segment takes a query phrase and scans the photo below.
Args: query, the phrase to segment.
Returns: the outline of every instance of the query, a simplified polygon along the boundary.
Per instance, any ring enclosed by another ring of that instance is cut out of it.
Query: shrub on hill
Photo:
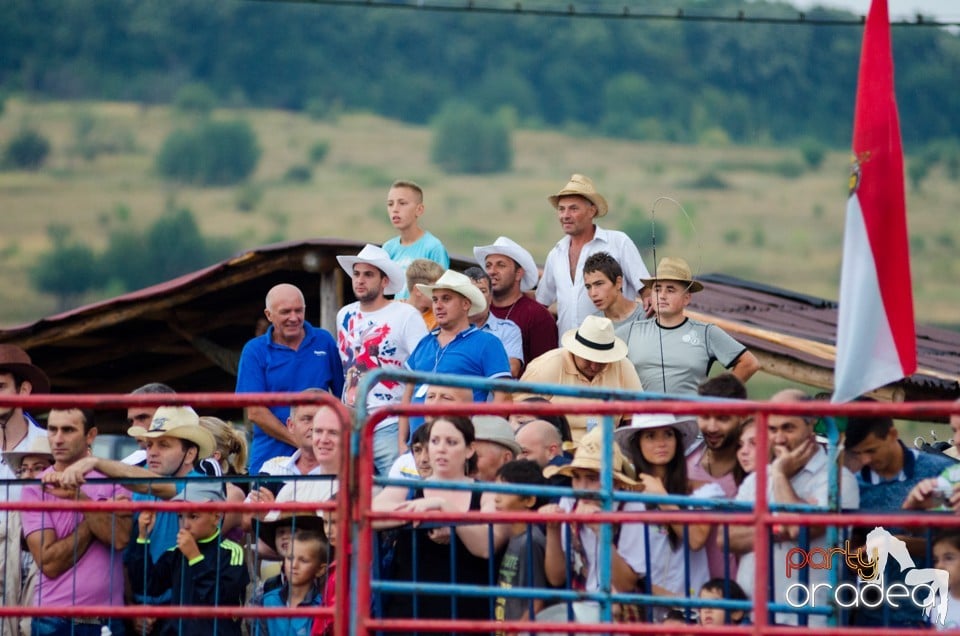
[[[45,162],[51,149],[49,141],[43,135],[36,131],[28,129],[22,131],[12,138],[4,150],[3,157],[3,165],[9,168],[23,170],[39,170]]]
[[[261,151],[254,131],[247,121],[238,120],[228,122],[206,121],[189,130],[180,129],[171,133],[164,142],[157,156],[156,165],[159,174],[168,179],[186,183],[206,186],[229,185],[243,181],[253,173],[259,161]]]
[[[432,161],[447,173],[484,174],[508,171],[512,167],[513,153],[510,130],[501,117],[484,114],[471,105],[461,102],[448,102],[434,120],[431,153]]]

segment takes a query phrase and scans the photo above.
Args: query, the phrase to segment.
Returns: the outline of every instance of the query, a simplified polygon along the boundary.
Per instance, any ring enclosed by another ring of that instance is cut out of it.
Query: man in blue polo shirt
[[[344,376],[336,343],[330,333],[305,321],[305,301],[302,293],[295,285],[279,284],[272,288],[266,296],[265,316],[271,324],[266,333],[247,342],[241,354],[236,387],[236,393],[273,392],[298,392],[311,387],[319,387],[339,396],[342,391]],[[289,413],[289,406],[248,406],[247,418],[255,424],[250,454],[248,474],[257,474],[265,461],[277,456],[292,455],[297,447],[297,442],[284,425]]]
[[[490,379],[511,377],[510,363],[503,345],[497,337],[470,324],[469,315],[483,311],[486,307],[484,296],[466,275],[448,269],[433,285],[416,285],[418,290],[431,298],[438,327],[422,339],[404,366],[413,371],[485,377]],[[401,418],[398,445],[401,453],[406,452],[409,437],[422,422],[424,418],[410,418],[408,422]],[[404,402],[423,403],[428,387],[423,383],[405,389]],[[474,401],[487,401],[487,391],[475,390]],[[493,401],[510,401],[510,394],[495,392]]]

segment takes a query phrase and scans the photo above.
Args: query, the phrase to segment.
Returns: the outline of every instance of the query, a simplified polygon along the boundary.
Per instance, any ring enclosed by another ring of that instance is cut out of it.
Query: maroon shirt
[[[524,364],[527,364],[538,356],[559,346],[558,333],[556,321],[547,309],[534,300],[522,294],[515,304],[502,307],[491,306],[491,313],[498,318],[511,320],[520,327],[523,343]]]

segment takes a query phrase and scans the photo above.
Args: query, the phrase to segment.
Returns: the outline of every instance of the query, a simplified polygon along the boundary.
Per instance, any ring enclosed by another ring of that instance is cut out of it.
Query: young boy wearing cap
[[[554,587],[566,586],[568,560],[573,559],[571,566],[574,588],[592,592],[599,590],[599,580],[596,559],[599,552],[600,524],[579,521],[559,522],[550,521],[546,525],[545,572],[547,580]],[[625,523],[615,528],[611,557],[611,585],[619,592],[634,592],[644,570],[643,540],[643,524]],[[571,463],[565,466],[550,466],[542,472],[547,479],[558,473],[571,477],[574,490],[600,490],[600,474],[602,462],[602,430],[598,427],[581,439]],[[541,513],[571,513],[594,514],[602,510],[599,500],[591,498],[562,497],[559,504],[549,504],[540,508]],[[616,444],[611,455],[614,489],[634,490],[639,484],[630,474],[633,470]],[[625,502],[618,508],[622,512],[638,512],[646,509],[640,502]],[[567,547],[568,535],[572,545]]]
[[[420,226],[419,220],[425,210],[422,187],[412,181],[398,180],[392,184],[387,197],[387,210],[390,221],[399,234],[384,243],[383,248],[389,255],[405,271],[412,261],[419,258],[429,259],[439,264],[444,269],[449,268],[450,263],[448,253],[440,240]],[[400,290],[397,299],[407,298],[406,290]]]
[[[167,550],[155,562],[146,550],[134,550],[128,562],[128,568],[131,582],[145,581],[149,594],[160,597],[164,590],[170,590],[171,604],[185,606],[198,605],[216,607],[243,605],[249,579],[242,546],[230,540],[220,538],[220,524],[223,513],[211,511],[186,511],[179,513],[180,527],[176,539],[176,548]],[[241,625],[239,619],[231,618],[193,619],[175,618],[159,622],[157,632],[161,636],[241,636]],[[193,482],[172,500],[194,503],[218,502],[226,500],[220,483]],[[152,511],[141,511],[138,520],[139,536],[136,543],[150,545],[156,514]]]
[[[247,605],[269,607],[318,607],[323,605],[323,591],[329,560],[329,545],[323,533],[323,519],[315,515],[304,513],[271,513],[272,517],[261,524],[259,536],[268,546],[283,558],[282,573],[264,582],[262,593],[253,596]],[[309,617],[273,617],[256,619],[249,624],[251,636],[307,636],[310,632],[313,619]]]
[[[702,290],[704,286],[693,279],[690,268],[685,259],[666,257],[657,266],[656,276],[641,281],[653,291],[654,319],[631,322],[624,339],[629,349],[628,357],[635,368],[646,391],[686,395],[696,394],[698,385],[705,380],[713,363],[718,362],[745,384],[760,367],[757,358],[742,345],[717,326],[689,318],[685,313],[693,294]]]

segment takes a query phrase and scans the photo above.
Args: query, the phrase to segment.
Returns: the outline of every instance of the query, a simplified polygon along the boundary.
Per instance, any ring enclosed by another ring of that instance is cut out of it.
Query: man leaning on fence
[[[113,634],[123,634],[123,624],[120,620],[103,618],[66,618],[58,616],[58,609],[80,606],[123,605],[123,573],[120,552],[129,542],[132,520],[127,512],[80,512],[68,510],[46,511],[35,510],[22,512],[23,534],[41,573],[33,605],[50,609],[50,615],[35,617],[32,624],[33,636],[100,636],[103,626],[108,626]],[[24,502],[47,501],[112,501],[129,500],[129,493],[118,485],[93,482],[76,485],[63,483],[62,472],[86,456],[97,434],[92,411],[76,409],[53,409],[48,416],[47,430],[54,465],[41,474],[42,486],[24,486],[22,497]],[[104,477],[95,472],[93,477]]]

